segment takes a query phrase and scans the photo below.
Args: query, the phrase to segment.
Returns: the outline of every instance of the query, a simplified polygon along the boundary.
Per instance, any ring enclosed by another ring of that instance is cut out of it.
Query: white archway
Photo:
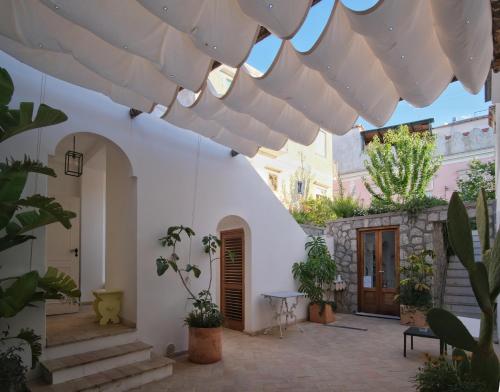
[[[124,290],[121,315],[124,321],[135,324],[137,320],[137,198],[136,179],[132,174],[132,167],[129,159],[122,149],[112,141],[98,134],[89,132],[78,132],[66,136],[58,142],[53,155],[49,155],[48,164],[57,172],[57,178],[50,178],[48,182],[48,195],[63,200],[71,197],[80,199],[80,248],[79,255],[80,259],[79,278],[82,295],[82,304],[93,300],[92,290],[103,288]],[[64,174],[64,156],[66,151],[73,148],[73,137],[76,137],[76,150],[83,153],[83,172],[81,177],[71,177]]]

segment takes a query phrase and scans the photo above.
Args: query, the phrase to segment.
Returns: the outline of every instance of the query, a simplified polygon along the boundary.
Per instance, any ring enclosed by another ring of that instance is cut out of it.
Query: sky
[[[480,115],[487,114],[489,103],[485,102],[483,89],[476,95],[472,95],[464,89],[460,82],[455,82],[450,84],[440,97],[430,106],[423,108],[415,108],[405,101],[401,101],[390,119],[386,125],[391,125],[434,117],[433,127],[451,122],[454,117],[458,120]],[[300,51],[305,51],[311,48],[318,38],[325,26],[334,4],[334,0],[322,0],[311,9],[303,25],[292,41],[295,48]],[[251,65],[262,72],[266,71],[274,59],[282,41],[273,35],[256,44],[247,61]],[[361,10],[366,9],[377,3],[377,0],[342,0],[345,5],[355,10]],[[357,123],[362,125],[368,130],[376,127],[359,117]],[[429,66],[432,66],[432,59],[429,59]]]

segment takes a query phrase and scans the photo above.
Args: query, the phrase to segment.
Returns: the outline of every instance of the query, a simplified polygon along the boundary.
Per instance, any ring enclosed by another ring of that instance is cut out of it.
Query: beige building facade
[[[261,147],[257,154],[249,160],[253,167],[279,200],[288,208],[295,207],[299,198],[301,200],[311,198],[324,197],[333,198],[334,169],[332,153],[333,149],[332,145],[333,137],[330,133],[320,129],[316,138],[311,145],[305,146],[290,140],[278,151]],[[209,77],[212,86],[218,94],[224,95],[231,86],[235,73],[235,69],[224,65],[212,71]],[[246,65],[251,74],[260,75],[259,71]]]

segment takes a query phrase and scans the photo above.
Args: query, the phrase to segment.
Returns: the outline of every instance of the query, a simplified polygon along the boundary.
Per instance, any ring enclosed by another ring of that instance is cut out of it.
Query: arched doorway
[[[80,304],[72,304],[53,302],[46,305],[46,315],[77,314],[88,313],[89,320],[92,316],[90,304],[94,301],[93,291],[98,289],[121,290],[123,294],[120,316],[123,324],[134,326],[136,322],[137,306],[137,202],[136,179],[132,174],[131,164],[125,153],[113,141],[93,133],[82,132],[66,136],[56,146],[54,154],[48,156],[48,165],[55,170],[57,178],[49,178],[47,188],[48,196],[56,198],[64,207],[77,213],[77,218],[72,221],[72,229],[66,230],[58,225],[47,226],[46,239],[46,262],[48,266],[53,266],[71,275],[79,285],[82,295]],[[81,176],[72,176],[65,174],[64,168],[66,151],[73,149],[74,136],[76,140],[76,151],[83,153],[83,168]],[[59,328],[51,330],[51,323],[47,319],[47,346],[54,338],[59,342],[64,338],[64,332]],[[64,324],[59,319],[58,324]]]
[[[225,326],[229,328],[241,331],[245,329],[248,311],[247,311],[249,302],[247,293],[249,293],[249,280],[251,264],[250,230],[247,222],[238,216],[230,215],[222,219],[217,226],[217,230],[221,239],[220,256],[219,302],[221,310],[224,315],[225,322]]]

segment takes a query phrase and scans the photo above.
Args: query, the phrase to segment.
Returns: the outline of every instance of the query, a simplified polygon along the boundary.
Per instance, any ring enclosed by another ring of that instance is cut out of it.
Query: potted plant
[[[307,260],[304,262],[293,263],[292,271],[294,279],[299,280],[299,291],[304,292],[310,301],[309,308],[309,321],[327,324],[335,321],[335,303],[331,299],[334,284],[336,276],[336,264],[329,252],[323,237],[317,236],[309,236],[309,241],[304,245],[307,252]]]
[[[211,291],[213,264],[218,258],[214,256],[220,246],[220,240],[214,235],[210,234],[202,238],[203,249],[209,258],[209,281],[208,288],[195,295],[188,284],[190,273],[197,279],[201,274],[199,267],[188,262],[182,263],[176,252],[176,247],[184,233],[189,239],[196,234],[191,228],[182,226],[172,226],[167,229],[166,236],[159,239],[162,246],[170,249],[172,254],[167,258],[161,256],[156,260],[157,274],[161,276],[170,269],[177,275],[193,304],[193,308],[188,314],[184,321],[189,328],[188,356],[190,361],[201,364],[207,364],[219,361],[222,355],[222,328],[223,317],[217,306],[212,299]]]
[[[429,250],[425,250],[412,254],[408,257],[407,264],[400,267],[400,273],[403,278],[400,282],[399,293],[395,298],[400,304],[400,324],[421,327],[428,327],[426,320],[427,311],[432,307],[431,281],[433,273],[433,266],[432,261],[435,256],[433,251]]]

